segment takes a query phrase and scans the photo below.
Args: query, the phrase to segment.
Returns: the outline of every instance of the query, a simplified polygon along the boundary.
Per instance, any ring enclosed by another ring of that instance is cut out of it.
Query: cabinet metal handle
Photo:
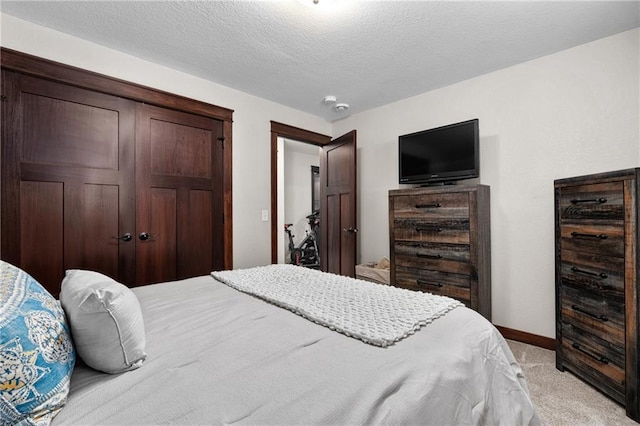
[[[415,207],[416,209],[429,208],[437,208],[441,207],[441,204],[439,203],[430,203],[428,204],[416,204]]]
[[[131,233],[125,233],[121,235],[123,236],[118,236],[112,238],[120,240],[127,242],[132,240],[132,238],[133,238]]]
[[[348,227],[350,228],[344,228],[343,231],[345,232],[352,233],[354,234],[358,232],[358,229],[353,227]]]
[[[425,254],[421,253],[417,253],[416,256],[419,258],[437,259],[441,259],[442,257],[441,255],[437,254],[438,255]]]
[[[572,310],[576,311],[591,317],[595,319],[602,320],[600,321],[606,322],[609,320],[607,316],[603,315],[598,315],[587,311],[574,304],[571,307]]]
[[[588,199],[574,199],[570,200],[571,204],[588,203],[594,203],[603,204],[607,202],[606,198],[600,197],[602,198]]]
[[[443,287],[443,284],[439,283],[433,283],[418,279],[417,278],[416,283],[419,285],[426,285],[430,286],[439,287],[439,288]]]
[[[592,358],[604,364],[608,364],[609,362],[608,358],[600,356],[595,355],[581,348],[581,346],[577,343],[573,343],[572,346],[575,349]]]
[[[438,227],[417,227],[415,228],[417,232],[435,232],[437,233],[442,232],[442,228]]]
[[[584,270],[581,269],[576,267],[571,267],[571,271],[578,274],[582,274],[590,276],[601,279],[605,279],[608,278],[608,275],[604,273],[596,273]]]
[[[586,238],[606,239],[608,238],[606,234],[592,234],[584,233],[572,232],[571,235],[572,237],[577,238],[584,237],[582,238]]]
[[[138,237],[141,241],[145,241],[150,240],[148,241],[153,241],[160,235],[158,234],[154,234],[152,235],[148,233],[143,231],[138,236]]]

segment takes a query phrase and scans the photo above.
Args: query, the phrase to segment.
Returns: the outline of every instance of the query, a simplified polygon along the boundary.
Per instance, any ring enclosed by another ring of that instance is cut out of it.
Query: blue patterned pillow
[[[64,313],[58,301],[49,294],[41,285],[25,272],[5,262],[0,262],[0,424],[41,425],[48,425],[54,416],[61,410],[67,399],[70,378],[75,362],[75,353]]]

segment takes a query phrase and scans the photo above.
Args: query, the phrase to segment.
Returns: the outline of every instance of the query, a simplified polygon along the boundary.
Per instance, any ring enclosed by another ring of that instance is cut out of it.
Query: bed
[[[139,302],[144,320],[145,356],[140,366],[119,374],[105,374],[88,367],[79,356],[75,363],[66,404],[53,419],[52,425],[85,424],[325,424],[336,425],[365,424],[496,424],[523,425],[540,423],[522,372],[500,333],[476,312],[461,306],[450,309],[387,344],[372,344],[356,334],[336,330],[321,321],[312,322],[306,312],[245,293],[208,275],[185,280],[151,285],[131,289]],[[389,287],[349,278],[345,285]]]

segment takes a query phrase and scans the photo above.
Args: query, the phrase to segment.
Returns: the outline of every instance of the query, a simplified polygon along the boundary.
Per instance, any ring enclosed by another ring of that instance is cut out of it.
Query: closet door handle
[[[131,233],[125,233],[121,235],[123,236],[118,236],[112,238],[120,240],[127,242],[132,240],[132,238],[133,238]]]

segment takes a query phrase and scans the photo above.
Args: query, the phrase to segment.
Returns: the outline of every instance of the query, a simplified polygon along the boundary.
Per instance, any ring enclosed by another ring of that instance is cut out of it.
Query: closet
[[[96,270],[130,286],[173,280],[206,274],[213,270],[231,268],[231,188],[230,183],[231,111],[4,49],[2,53],[2,106],[1,258],[28,271],[53,294],[57,296],[65,270],[75,268]]]

